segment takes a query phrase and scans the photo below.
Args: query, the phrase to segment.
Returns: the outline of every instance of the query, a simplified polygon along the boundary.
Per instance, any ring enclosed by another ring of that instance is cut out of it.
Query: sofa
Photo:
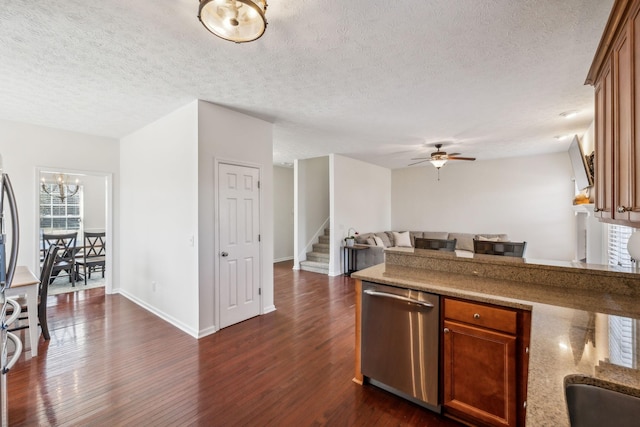
[[[415,238],[441,239],[456,240],[456,246],[455,251],[458,256],[465,257],[472,257],[474,252],[474,239],[491,241],[508,242],[509,238],[507,234],[483,234],[448,232],[420,231],[399,232],[389,231],[369,233],[358,234],[355,238],[356,244],[370,246],[367,250],[358,251],[356,267],[356,270],[361,270],[384,262],[384,249],[391,247],[405,247],[410,248],[415,247]]]

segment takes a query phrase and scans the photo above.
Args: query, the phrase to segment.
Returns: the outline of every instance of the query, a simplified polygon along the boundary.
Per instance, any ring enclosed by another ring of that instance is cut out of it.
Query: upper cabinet
[[[595,136],[596,140],[595,209],[595,215],[602,221],[623,224],[638,227],[640,223],[640,139],[640,0],[624,0],[615,2],[586,81],[595,86]]]

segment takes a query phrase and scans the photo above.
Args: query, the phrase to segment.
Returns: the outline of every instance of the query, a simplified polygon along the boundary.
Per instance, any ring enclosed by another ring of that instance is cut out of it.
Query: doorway
[[[219,263],[218,276],[220,328],[229,326],[260,314],[261,300],[260,282],[261,278],[260,223],[260,190],[259,186],[260,168],[227,163],[218,163],[217,203]]]
[[[112,244],[112,175],[108,173],[65,169],[50,167],[36,168],[38,209],[36,257],[39,265],[43,247],[43,234],[76,232],[77,253],[81,256],[85,232],[104,233],[104,279],[102,277],[103,271],[99,270],[91,274],[91,281],[87,281],[88,287],[105,286],[105,293],[112,293],[112,261],[113,257]],[[48,291],[52,294],[85,289],[84,276],[74,276],[77,280],[73,288],[67,277],[60,276],[54,282]],[[79,273],[83,275],[83,269],[79,267]],[[56,292],[57,287],[60,292]]]

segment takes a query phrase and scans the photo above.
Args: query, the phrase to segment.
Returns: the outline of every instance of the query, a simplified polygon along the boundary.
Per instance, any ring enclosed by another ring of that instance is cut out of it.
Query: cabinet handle
[[[474,319],[478,319],[480,318],[480,314],[479,313],[475,313],[473,316]]]
[[[444,328],[443,332],[445,333],[449,333],[451,331],[447,328]]]
[[[632,210],[632,208],[623,206],[618,206],[617,208],[617,212],[619,213],[623,213],[628,212]]]

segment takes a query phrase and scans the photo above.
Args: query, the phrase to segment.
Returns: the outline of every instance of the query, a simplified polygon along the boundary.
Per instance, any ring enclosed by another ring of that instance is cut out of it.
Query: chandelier
[[[57,185],[57,191],[50,191],[47,187],[47,183],[44,177],[41,180],[41,187],[44,192],[49,195],[53,197],[58,197],[64,202],[65,199],[73,196],[79,192],[80,186],[79,179],[76,179],[74,183],[72,184],[69,183],[69,177],[64,174],[60,173],[53,175],[54,180],[53,185]]]
[[[202,24],[211,32],[220,38],[238,43],[249,42],[260,38],[263,34],[267,25],[265,14],[267,6],[266,0],[200,0],[199,13],[198,17]]]

